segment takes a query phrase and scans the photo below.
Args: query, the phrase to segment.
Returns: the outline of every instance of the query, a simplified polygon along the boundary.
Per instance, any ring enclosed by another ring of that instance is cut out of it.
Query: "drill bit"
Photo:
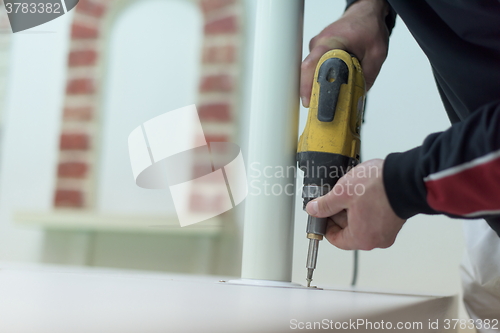
[[[307,272],[307,287],[310,287],[312,280],[313,273],[316,266],[317,257],[318,253],[319,239],[310,239],[309,241],[309,245],[307,257],[306,267],[308,271]]]
[[[311,286],[312,278],[314,270],[315,269],[309,268],[308,267],[307,277],[306,282],[307,280],[307,287],[310,287]]]

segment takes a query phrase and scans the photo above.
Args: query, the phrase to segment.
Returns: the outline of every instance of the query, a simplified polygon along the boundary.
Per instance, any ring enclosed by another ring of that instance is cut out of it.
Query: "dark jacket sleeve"
[[[389,31],[389,33],[391,33],[393,28],[394,28],[397,15],[394,9],[388,3],[389,7],[389,12],[387,16],[386,17],[386,24]],[[346,9],[355,2],[359,0],[346,0]]]
[[[442,213],[451,217],[470,218],[485,218],[488,222],[500,218],[500,100],[481,107],[462,121],[454,124],[447,131],[431,134],[425,139],[422,145],[406,152],[389,154],[385,160],[383,174],[384,184],[391,206],[399,217],[406,219],[419,213],[432,214]]]

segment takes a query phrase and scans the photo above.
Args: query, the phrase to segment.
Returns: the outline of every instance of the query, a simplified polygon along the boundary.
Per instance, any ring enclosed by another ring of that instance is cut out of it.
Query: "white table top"
[[[102,332],[106,333],[147,332],[279,332],[298,331],[290,328],[294,318],[296,323],[329,320],[336,322],[361,319],[374,321],[378,320],[393,321],[423,321],[423,329],[418,332],[426,332],[429,319],[456,318],[456,303],[454,297],[411,295],[403,295],[332,290],[318,290],[231,285],[219,282],[216,277],[204,276],[186,276],[167,274],[153,274],[113,270],[85,269],[45,266],[33,267],[0,263],[0,332],[13,333],[55,333]]]

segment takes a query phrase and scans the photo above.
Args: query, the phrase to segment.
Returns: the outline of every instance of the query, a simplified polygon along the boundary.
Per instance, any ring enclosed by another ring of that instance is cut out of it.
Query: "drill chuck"
[[[327,222],[327,218],[321,218],[310,216],[308,218],[306,229],[307,238],[311,239],[315,239],[322,240],[322,239],[326,232]],[[304,185],[302,193],[304,209],[309,201],[322,196],[328,193],[330,189],[330,186]]]
[[[310,287],[314,270],[315,270],[316,266],[319,244],[326,232],[327,224],[327,218],[320,218],[309,215],[306,228],[306,233],[309,240],[309,246],[307,256],[306,267],[308,271],[307,276],[307,286]],[[304,209],[306,204],[312,200],[328,193],[329,187],[327,186],[305,185],[303,188]]]
[[[311,239],[315,239],[322,240],[324,235],[325,235],[327,226],[327,218],[319,218],[311,216],[308,216],[308,219],[306,229],[307,238]]]

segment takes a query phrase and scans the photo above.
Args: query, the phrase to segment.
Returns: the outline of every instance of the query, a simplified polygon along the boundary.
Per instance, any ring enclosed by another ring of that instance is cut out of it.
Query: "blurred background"
[[[190,104],[197,105],[207,141],[229,141],[238,143],[246,155],[251,87],[253,32],[256,0],[81,0],[75,10],[55,20],[23,32],[12,34],[6,24],[3,5],[0,41],[0,118],[1,122],[0,163],[0,260],[184,273],[240,276],[243,204],[195,228],[179,228],[169,190],[142,190],[135,185],[128,156],[127,137],[134,128],[157,115]],[[449,124],[438,95],[428,62],[402,22],[398,19],[391,40],[389,56],[375,85],[369,93],[362,137],[362,159],[383,158],[390,152],[404,151],[419,145],[429,133],[446,129]],[[458,269],[464,245],[460,221],[440,216],[416,216],[407,222],[393,248],[360,253],[359,287],[398,291],[454,294],[460,291]],[[352,276],[353,252],[338,250],[323,241],[314,278],[318,285],[349,286]],[[344,1],[306,0],[303,57],[307,56],[309,40],[343,13]],[[304,284],[307,244],[304,231],[306,219],[298,197],[296,212],[293,281]],[[206,193],[193,193],[193,209],[208,209],[216,203],[201,200]],[[301,108],[299,133],[304,128],[307,110]]]

